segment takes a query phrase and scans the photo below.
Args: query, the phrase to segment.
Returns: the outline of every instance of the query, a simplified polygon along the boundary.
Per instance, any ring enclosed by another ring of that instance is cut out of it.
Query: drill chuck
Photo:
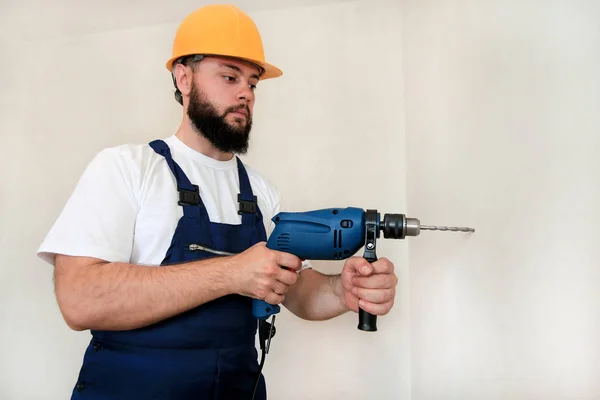
[[[383,232],[384,238],[399,239],[403,239],[407,236],[418,236],[420,233],[420,221],[415,218],[408,218],[403,214],[384,214],[384,218],[380,223],[380,228]]]

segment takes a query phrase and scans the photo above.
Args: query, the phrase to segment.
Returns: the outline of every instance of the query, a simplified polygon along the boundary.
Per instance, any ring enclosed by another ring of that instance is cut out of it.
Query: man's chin
[[[246,122],[242,121],[235,121],[231,122],[226,123],[236,135],[247,135],[247,126]]]
[[[235,115],[232,115],[228,116],[227,121],[230,126],[234,128],[240,127],[241,126],[245,128],[247,124],[247,119],[244,117],[239,116]]]
[[[232,122],[229,122],[228,125],[233,129],[241,133],[246,127],[246,122],[241,120],[236,120]]]

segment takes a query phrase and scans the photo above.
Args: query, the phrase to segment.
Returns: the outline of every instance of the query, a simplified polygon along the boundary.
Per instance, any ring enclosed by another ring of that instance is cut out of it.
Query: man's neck
[[[175,135],[180,140],[186,145],[196,151],[206,156],[219,161],[228,161],[232,159],[233,155],[232,153],[226,153],[219,150],[212,145],[205,137],[194,130],[189,122],[184,119],[181,124]]]

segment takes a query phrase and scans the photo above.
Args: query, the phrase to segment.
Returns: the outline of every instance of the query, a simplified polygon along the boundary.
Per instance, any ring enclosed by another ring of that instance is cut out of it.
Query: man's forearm
[[[91,329],[112,330],[134,329],[148,325],[180,313],[217,298],[231,293],[232,289],[226,276],[228,257],[216,258],[166,267],[155,267],[141,266],[124,263],[108,263],[88,258],[74,258],[58,256],[55,271],[56,293],[59,305],[67,323],[72,329],[79,330]]]
[[[286,299],[283,303],[289,310],[299,317],[308,320],[317,321],[330,319],[349,311],[343,300],[342,293],[342,287],[340,275],[326,275],[311,269],[306,269],[300,273],[299,279],[286,295]]]

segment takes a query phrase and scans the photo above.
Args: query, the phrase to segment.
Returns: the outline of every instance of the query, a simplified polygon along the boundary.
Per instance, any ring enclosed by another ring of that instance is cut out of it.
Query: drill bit
[[[385,238],[404,238],[407,236],[418,236],[422,230],[454,231],[457,232],[475,232],[476,229],[465,227],[421,225],[419,219],[415,218],[407,218],[402,214],[386,214],[380,224],[382,228]]]
[[[475,229],[466,227],[441,226],[420,225],[420,229],[423,230],[429,230],[450,231],[471,232],[475,232]]]

